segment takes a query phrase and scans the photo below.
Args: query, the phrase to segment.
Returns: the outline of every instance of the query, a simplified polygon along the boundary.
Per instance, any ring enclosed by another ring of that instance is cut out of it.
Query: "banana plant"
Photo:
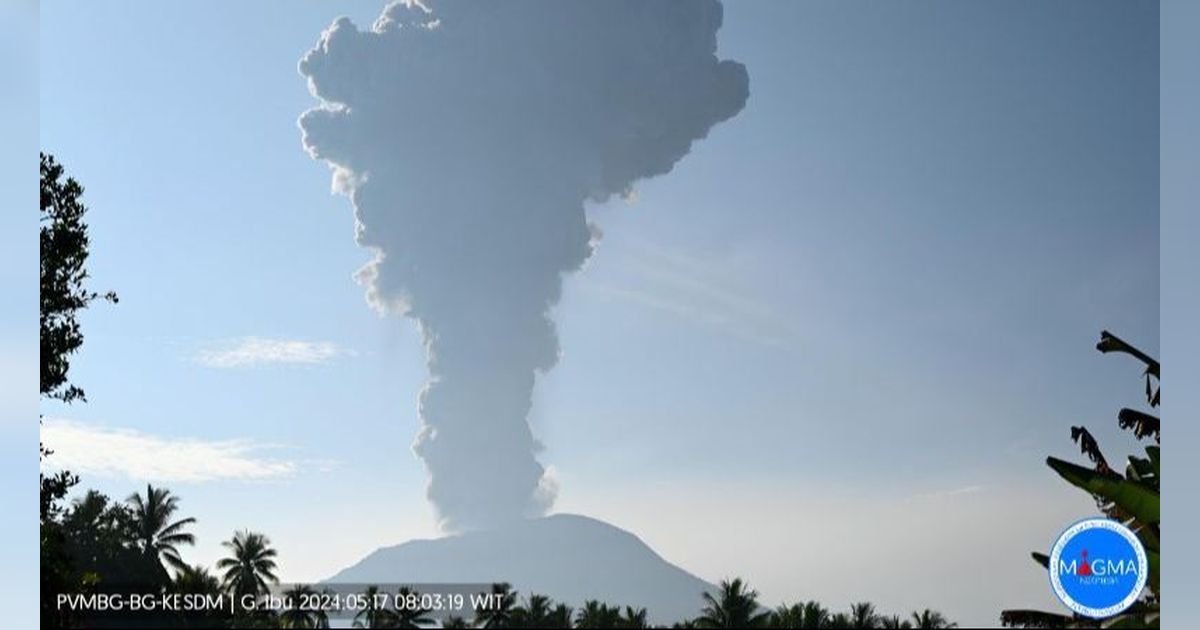
[[[1033,610],[1004,610],[1000,617],[1005,627],[1049,627],[1158,628],[1160,621],[1159,567],[1160,563],[1160,419],[1148,413],[1124,408],[1117,415],[1118,427],[1132,432],[1138,440],[1152,439],[1154,444],[1144,448],[1145,458],[1134,454],[1128,457],[1122,473],[1111,467],[1091,433],[1081,426],[1071,428],[1071,438],[1092,463],[1090,467],[1051,457],[1046,460],[1047,465],[1066,481],[1092,495],[1104,516],[1120,521],[1136,533],[1146,549],[1149,571],[1146,594],[1128,610],[1111,618],[1100,620]],[[1148,407],[1157,408],[1160,402],[1160,365],[1158,361],[1107,331],[1103,331],[1096,349],[1103,353],[1118,352],[1131,356],[1144,364],[1145,394]],[[1049,558],[1045,553],[1032,552],[1035,563],[1048,568]]]

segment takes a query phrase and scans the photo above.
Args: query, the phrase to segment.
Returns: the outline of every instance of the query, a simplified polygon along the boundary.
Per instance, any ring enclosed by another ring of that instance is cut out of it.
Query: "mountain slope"
[[[598,520],[578,515],[560,514],[508,524],[497,529],[477,531],[433,540],[416,540],[377,550],[330,578],[327,583],[392,584],[509,582],[525,596],[532,591],[577,607],[590,598],[613,604],[647,607],[651,622],[672,622],[697,616],[702,606],[701,593],[715,587],[663,559],[633,534]]]

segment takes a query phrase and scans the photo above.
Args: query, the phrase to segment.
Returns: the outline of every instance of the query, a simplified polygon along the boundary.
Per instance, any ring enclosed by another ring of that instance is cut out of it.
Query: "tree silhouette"
[[[393,624],[394,617],[386,607],[380,605],[380,591],[377,585],[369,585],[362,595],[362,604],[355,615],[353,624],[354,628],[386,628]]]
[[[792,629],[803,628],[804,612],[802,603],[790,604],[792,605],[783,604],[779,605],[771,614],[768,624],[769,628]]]
[[[88,227],[84,219],[88,209],[82,202],[83,187],[72,177],[63,178],[64,170],[51,155],[40,153],[40,256],[41,260],[40,293],[40,335],[41,367],[40,392],[42,396],[67,402],[85,399],[83,389],[68,382],[70,356],[82,346],[84,339],[77,317],[78,313],[97,299],[116,303],[117,295],[111,292],[102,294],[86,289],[85,282],[89,276],[85,266],[89,253]]]
[[[402,587],[398,590],[396,601],[397,605],[391,621],[391,627],[398,628],[419,628],[435,622],[429,615],[431,609],[421,607],[421,594],[408,587]]]
[[[697,626],[711,628],[750,628],[763,626],[769,618],[770,612],[758,612],[760,607],[757,601],[757,592],[747,587],[739,577],[732,580],[723,580],[719,587],[719,594],[715,597],[710,593],[706,592],[702,595],[705,605],[697,622]]]
[[[624,615],[620,622],[620,626],[624,628],[648,628],[647,615],[647,610],[645,607],[636,609],[630,606],[626,606]]]
[[[63,515],[58,525],[65,537],[63,549],[74,570],[86,584],[79,585],[93,587],[106,591],[116,588],[151,587],[165,584],[165,576],[157,559],[144,555],[139,545],[132,512],[126,505],[113,502],[106,496],[94,490],[90,490],[82,496],[77,498]]]
[[[82,200],[83,188],[72,178],[64,176],[64,168],[50,155],[40,152],[40,213],[39,217],[40,265],[40,300],[39,323],[40,355],[40,396],[68,403],[85,397],[83,390],[68,381],[70,358],[82,346],[84,339],[77,315],[95,299],[117,302],[115,293],[100,294],[88,290],[86,263],[89,253],[88,227],[84,219],[87,209]],[[43,623],[66,625],[73,623],[71,615],[54,604],[57,593],[80,591],[85,576],[73,563],[67,551],[67,538],[58,519],[63,509],[61,502],[80,479],[66,469],[48,475],[39,471],[40,498],[39,503],[40,606]],[[45,459],[53,453],[39,442],[39,459]]]
[[[868,602],[859,602],[851,605],[850,616],[850,623],[852,628],[865,629],[877,628],[878,617],[874,605]]]
[[[524,604],[513,609],[512,614],[511,625],[523,628],[546,628],[551,627],[551,613],[553,609],[553,602],[548,596],[536,594],[530,594]]]
[[[575,628],[615,628],[619,626],[621,619],[619,608],[610,606],[596,600],[587,600],[577,613]]]
[[[158,562],[164,561],[172,568],[179,570],[187,566],[179,556],[178,545],[195,545],[195,536],[183,529],[195,523],[195,519],[190,517],[171,522],[171,518],[178,508],[178,498],[163,488],[155,488],[148,483],[145,496],[135,493],[126,499],[132,510],[137,539],[144,555]]]
[[[804,606],[803,623],[802,628],[821,628],[826,627],[830,619],[830,615],[829,610],[825,608],[817,601],[809,601]]]
[[[492,604],[483,609],[476,612],[475,626],[481,628],[503,628],[508,626],[512,619],[517,600],[517,595],[508,583],[494,583],[491,588]]]
[[[219,579],[202,566],[193,565],[184,567],[178,571],[174,581],[170,586],[169,591],[174,593],[203,596],[213,602],[222,592]],[[223,608],[219,609],[206,609],[200,610],[186,611],[182,613],[182,625],[189,627],[203,628],[222,627],[228,624],[227,610]]]
[[[181,593],[207,595],[218,595],[222,593],[219,579],[208,571],[205,567],[198,565],[190,565],[182,568],[177,575],[173,585],[173,591]]]
[[[851,628],[890,628],[901,629],[914,627],[913,623],[896,615],[880,615],[873,604],[866,602],[853,603],[848,611],[834,614],[815,600],[788,605],[784,603],[769,613],[768,628],[795,628],[818,629]],[[954,626],[939,612],[927,609],[922,614],[913,613],[913,620],[932,625],[919,627],[949,628]]]
[[[911,616],[914,628],[923,629],[938,629],[953,628],[957,625],[950,622],[939,612],[928,609],[919,612],[913,612]]]
[[[283,592],[290,604],[279,615],[280,626],[284,628],[306,629],[329,628],[328,617],[324,610],[317,608],[305,607],[318,592],[311,586],[306,584],[298,584]]]
[[[884,616],[880,618],[880,627],[885,629],[894,630],[903,630],[910,629],[912,626],[909,621],[901,618],[897,615],[893,615],[889,616]]]
[[[558,603],[550,612],[548,621],[549,627],[558,628],[568,628],[572,627],[572,619],[574,615],[574,609],[569,605],[562,603]]]
[[[235,532],[233,538],[221,544],[232,552],[231,556],[218,560],[216,567],[222,572],[222,586],[236,597],[247,595],[257,595],[268,591],[270,583],[277,583],[275,558],[277,553],[270,545],[270,541],[262,534],[244,530]]]

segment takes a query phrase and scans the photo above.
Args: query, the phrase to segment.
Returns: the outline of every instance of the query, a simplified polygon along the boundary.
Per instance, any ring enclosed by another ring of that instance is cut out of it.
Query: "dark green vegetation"
[[[674,628],[955,628],[937,611],[926,610],[912,613],[909,619],[877,614],[871,603],[853,604],[848,612],[833,613],[816,602],[783,605],[773,610],[765,608],[758,602],[758,595],[739,578],[722,581],[717,593],[701,593],[704,607],[699,617],[674,623]],[[577,609],[534,593],[522,599],[508,584],[492,584],[491,593],[499,595],[500,604],[477,612],[472,620],[451,617],[443,627],[511,628],[650,628],[647,618],[648,614],[645,608],[624,607],[590,600]],[[363,623],[362,627],[416,627],[404,625],[370,626]]]
[[[216,563],[217,573],[182,561],[179,548],[195,542],[187,528],[195,522],[193,518],[175,518],[179,499],[164,488],[149,487],[119,503],[95,491],[89,491],[66,506],[56,506],[57,517],[48,524],[64,532],[61,545],[69,579],[61,592],[120,594],[140,593],[220,596],[239,603],[244,595],[256,596],[279,591],[274,550],[264,535],[240,530],[224,543],[228,554]],[[717,593],[698,593],[698,603],[704,604],[700,616],[672,625],[681,628],[946,628],[955,627],[936,611],[913,612],[908,618],[878,614],[871,603],[856,603],[844,612],[832,612],[816,601],[766,608],[759,603],[757,593],[738,578],[722,582]],[[448,617],[443,627],[506,628],[648,628],[648,610],[590,600],[577,609],[539,594],[521,595],[507,584],[493,584],[494,604],[479,610],[470,618]],[[281,612],[243,610],[239,605],[201,612],[143,613],[68,615],[55,611],[55,592],[44,592],[44,627],[289,628],[329,628],[329,617],[320,611],[289,608]],[[426,608],[377,607],[379,588],[371,585],[363,594],[364,606],[353,615],[354,628],[405,628],[434,627],[437,622]],[[310,585],[297,585],[282,592],[296,603],[303,595],[323,592]],[[420,593],[402,587],[388,602]]]
[[[330,622],[324,613],[291,608],[278,613],[247,610],[237,605],[197,612],[79,613],[58,605],[58,596],[153,594],[157,596],[197,596],[241,603],[243,596],[263,595],[278,586],[276,552],[266,535],[238,530],[224,543],[228,554],[216,562],[216,573],[184,561],[183,550],[195,543],[193,518],[180,516],[180,499],[167,489],[151,485],[120,502],[91,489],[68,502],[67,495],[80,479],[66,470],[40,478],[41,625],[45,627],[250,628],[325,628]],[[82,347],[84,337],[76,316],[96,299],[116,303],[116,294],[92,292],[85,287],[89,243],[81,188],[50,155],[41,154],[41,395],[64,402],[85,402],[84,391],[68,381],[69,358]],[[855,604],[846,612],[834,613],[813,601],[767,609],[758,602],[758,595],[739,578],[723,582],[716,593],[697,593],[697,604],[704,606],[700,617],[679,622],[674,627],[851,628],[952,628],[941,614],[927,609],[904,619],[879,615],[870,603]],[[475,612],[472,619],[447,618],[442,627],[521,628],[648,628],[648,610],[587,600],[577,609],[535,593],[523,598],[507,584],[493,584],[494,605]],[[358,628],[427,628],[436,623],[427,609],[374,607],[372,596],[353,620]],[[294,602],[318,592],[312,586],[298,585],[283,592]],[[401,599],[416,592],[402,587],[397,594]],[[366,596],[378,593],[377,587],[369,587]],[[43,458],[53,453],[41,448]]]
[[[97,299],[116,302],[114,293],[99,294],[86,288],[87,273],[85,264],[89,253],[89,241],[84,216],[88,210],[81,202],[83,188],[72,178],[64,178],[64,169],[49,155],[42,153],[40,157],[40,204],[39,227],[40,253],[40,393],[42,397],[67,403],[85,399],[83,390],[68,381],[70,358],[83,344],[83,336],[76,314]],[[56,613],[48,594],[82,586],[89,577],[78,570],[67,547],[69,529],[60,503],[79,479],[66,470],[49,476],[40,473],[40,562],[41,618],[61,623],[69,621]],[[53,453],[39,444],[40,457],[48,457]],[[90,497],[89,509],[95,509],[98,498]]]
[[[116,303],[118,297],[112,292],[100,294],[84,287],[88,276],[85,265],[89,254],[89,239],[84,219],[87,209],[81,199],[84,189],[71,177],[64,178],[64,169],[49,155],[42,153],[40,157],[40,349],[41,356],[40,391],[42,396],[67,402],[85,399],[83,390],[68,382],[69,359],[83,344],[83,335],[76,317],[79,312],[97,299]]]
[[[1007,610],[1002,613],[1001,622],[1008,627],[1104,627],[1137,628],[1158,627],[1160,622],[1159,568],[1160,564],[1160,421],[1158,417],[1126,407],[1117,413],[1119,427],[1131,431],[1138,440],[1152,438],[1154,443],[1144,449],[1145,457],[1129,455],[1123,475],[1111,467],[1093,436],[1082,426],[1071,427],[1071,437],[1092,463],[1092,467],[1082,466],[1053,457],[1047,458],[1047,464],[1066,481],[1092,495],[1099,509],[1105,516],[1122,522],[1135,532],[1145,547],[1149,566],[1146,592],[1128,611],[1109,619],[1099,620],[1034,610]],[[1160,362],[1105,330],[1096,349],[1103,353],[1116,352],[1128,354],[1144,364],[1145,392],[1147,404],[1152,408],[1158,407],[1160,400]],[[1033,552],[1034,562],[1048,569],[1049,558],[1045,553]]]

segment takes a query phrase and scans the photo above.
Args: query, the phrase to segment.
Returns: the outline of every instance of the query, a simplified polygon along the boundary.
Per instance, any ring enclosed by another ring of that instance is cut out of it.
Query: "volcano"
[[[326,583],[386,584],[509,583],[525,598],[531,591],[578,608],[585,600],[594,599],[612,605],[645,607],[652,623],[670,623],[696,617],[702,607],[702,592],[715,592],[715,586],[664,560],[634,534],[596,519],[574,514],[560,514],[512,522],[499,527],[429,540],[414,540],[394,546],[381,548],[330,578]]]

